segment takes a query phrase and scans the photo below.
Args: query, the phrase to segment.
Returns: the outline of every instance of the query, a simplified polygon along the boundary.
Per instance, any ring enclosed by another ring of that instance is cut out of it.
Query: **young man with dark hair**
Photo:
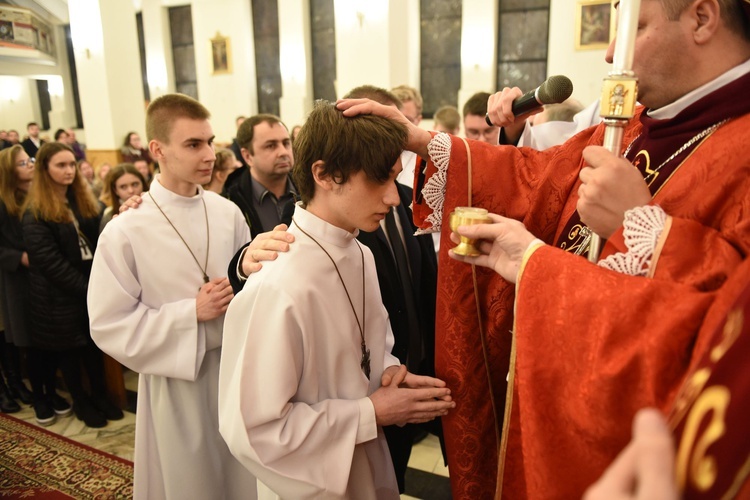
[[[30,158],[35,158],[36,154],[39,149],[45,142],[45,141],[39,138],[39,125],[35,122],[29,122],[27,125],[27,131],[28,137],[20,143]]]
[[[88,299],[92,337],[102,350],[140,374],[136,428],[134,498],[256,498],[256,479],[233,458],[219,434],[217,392],[224,313],[233,295],[226,276],[226,265],[237,249],[251,237],[238,207],[216,194],[200,188],[210,180],[215,158],[209,113],[200,103],[182,94],[168,94],[153,101],[147,110],[146,125],[150,152],[161,168],[139,208],[123,214],[110,222],[102,232],[93,264]]]
[[[396,182],[400,203],[393,207],[377,229],[371,232],[361,231],[356,238],[372,251],[377,272],[380,291],[394,337],[394,345],[390,352],[413,372],[425,375],[434,375],[434,343],[437,260],[431,235],[414,236],[416,228],[413,224],[411,208],[412,188]],[[400,491],[404,493],[406,470],[415,438],[425,434],[425,430],[414,425],[397,426],[391,425],[384,428]],[[401,101],[391,92],[368,84],[354,88],[346,94],[346,98],[369,98],[386,105],[398,108]],[[429,424],[430,430],[436,434],[441,435],[439,419]],[[402,153],[401,162],[405,161]]]
[[[462,113],[463,115],[464,133],[466,138],[480,141],[497,146],[500,131],[500,127],[490,125],[486,122],[485,117],[487,110],[488,101],[490,94],[486,92],[478,92],[471,96],[464,105]]]
[[[390,352],[394,341],[379,291],[372,253],[355,240],[359,230],[373,231],[399,201],[395,178],[401,168],[399,157],[406,141],[405,127],[374,116],[348,120],[329,103],[319,102],[308,118],[295,146],[299,157],[293,173],[302,201],[296,208],[290,230],[297,242],[252,276],[229,309],[225,325],[224,347],[221,363],[219,416],[222,434],[235,456],[280,498],[317,498],[398,499],[399,495],[391,461],[381,426],[429,421],[455,407],[443,382],[431,377],[412,375]]]

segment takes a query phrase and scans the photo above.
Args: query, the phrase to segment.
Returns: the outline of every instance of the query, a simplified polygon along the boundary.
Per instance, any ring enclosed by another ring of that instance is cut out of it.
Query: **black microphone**
[[[573,89],[573,85],[571,81],[568,77],[561,75],[556,75],[550,77],[538,87],[515,99],[512,103],[512,112],[517,118],[527,114],[540,108],[546,104],[552,104],[561,103],[571,96]],[[487,113],[485,119],[488,125],[494,126]]]

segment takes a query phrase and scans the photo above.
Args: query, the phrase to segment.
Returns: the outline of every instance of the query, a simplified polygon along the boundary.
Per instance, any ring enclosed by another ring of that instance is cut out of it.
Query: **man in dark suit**
[[[227,197],[241,209],[250,229],[252,237],[272,229],[280,223],[290,224],[294,203],[298,198],[296,190],[289,175],[294,163],[291,141],[287,128],[277,116],[266,114],[259,114],[244,120],[237,132],[237,139],[241,153],[248,167],[243,168],[233,184],[226,186]]]
[[[27,132],[28,136],[21,144],[26,152],[30,158],[35,158],[36,154],[38,150],[45,142],[39,138],[39,125],[35,122],[30,122],[27,126]]]
[[[389,222],[386,218],[386,231],[382,227],[370,233],[360,231],[357,239],[371,249],[374,257],[382,299],[388,313],[395,342],[392,353],[415,374],[434,376],[434,343],[437,261],[432,239],[430,235],[413,236],[415,231],[409,206],[412,200],[412,189],[397,183],[401,204],[391,210],[397,224],[397,231],[388,230]],[[409,424],[402,427],[389,425],[384,428],[401,493],[405,492],[404,478],[413,443],[418,435],[425,435],[424,426]],[[401,245],[407,259],[408,269],[400,272],[396,245]],[[440,435],[440,423],[438,418],[429,424],[432,432]],[[407,295],[411,290],[411,298]]]

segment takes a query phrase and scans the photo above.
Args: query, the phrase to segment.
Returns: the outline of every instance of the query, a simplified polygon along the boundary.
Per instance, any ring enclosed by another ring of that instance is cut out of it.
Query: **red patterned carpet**
[[[0,414],[0,497],[18,499],[119,499],[132,498],[133,463],[81,444],[4,414]]]

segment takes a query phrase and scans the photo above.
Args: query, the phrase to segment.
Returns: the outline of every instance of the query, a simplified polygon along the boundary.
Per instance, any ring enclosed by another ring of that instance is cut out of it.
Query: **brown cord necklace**
[[[363,297],[362,302],[363,318],[361,323],[360,321],[345,283],[336,263],[328,251],[313,237],[301,228],[293,217],[292,220],[297,228],[319,246],[328,257],[333,265],[338,275],[340,281],[343,287],[347,297],[358,326],[361,337],[361,346],[362,356],[360,366],[369,381],[371,371],[370,364],[370,351],[367,347],[365,333],[365,321],[366,317],[365,308],[365,280],[364,257],[361,245],[355,239],[355,242],[361,254],[361,261],[363,289]]]
[[[181,240],[187,249],[202,273],[204,283],[209,283],[209,278],[207,274],[207,268],[210,246],[210,236],[209,227],[206,204],[204,199],[201,196],[201,200],[203,204],[206,224],[206,240],[207,244],[206,257],[204,266],[201,266],[196,256],[181,234],[156,201],[149,190],[148,194],[157,208],[170,225]]]

